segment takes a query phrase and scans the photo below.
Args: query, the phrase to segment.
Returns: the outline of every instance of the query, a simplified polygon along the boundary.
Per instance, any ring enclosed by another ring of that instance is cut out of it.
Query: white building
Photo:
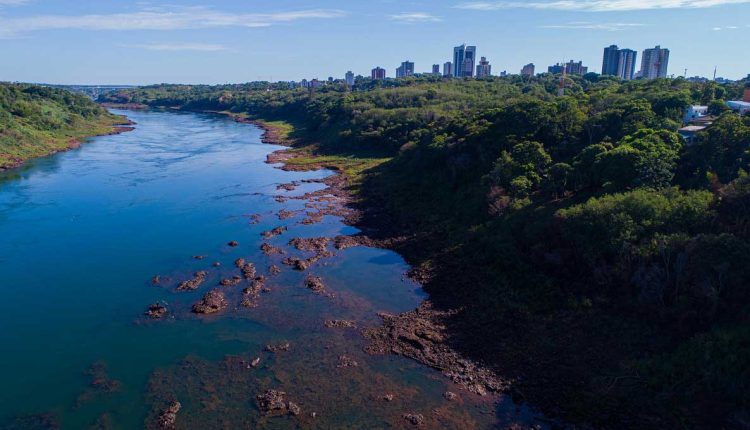
[[[667,49],[663,49],[658,45],[654,48],[643,50],[642,62],[641,66],[640,77],[647,79],[666,78],[668,68],[670,51]]]
[[[708,106],[694,105],[689,106],[684,118],[684,123],[688,123],[694,120],[708,115]]]
[[[727,101],[726,104],[731,110],[738,112],[741,116],[749,112],[750,112],[750,102],[740,101]]]

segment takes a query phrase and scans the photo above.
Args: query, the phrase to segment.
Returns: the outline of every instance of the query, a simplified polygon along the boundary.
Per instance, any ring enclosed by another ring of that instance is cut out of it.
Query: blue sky
[[[516,74],[525,63],[535,62],[538,71],[564,59],[582,60],[594,71],[600,72],[602,48],[611,44],[639,51],[658,44],[671,50],[669,73],[711,76],[716,65],[720,76],[737,79],[750,73],[750,49],[747,41],[750,35],[750,0],[433,0],[429,1],[389,0],[224,0],[220,1],[186,0],[145,1],[121,0],[0,0],[0,81],[113,84],[186,83],[214,83],[342,77],[347,70],[366,75],[375,66],[385,67],[391,77],[402,60],[416,61],[416,71],[429,71],[432,64],[451,60],[453,46],[466,42],[478,46],[478,55],[489,58],[495,75],[504,69]]]

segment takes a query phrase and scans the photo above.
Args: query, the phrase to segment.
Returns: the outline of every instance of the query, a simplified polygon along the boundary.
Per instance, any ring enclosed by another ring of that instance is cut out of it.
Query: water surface
[[[30,428],[46,419],[66,428],[144,428],[172,398],[183,402],[176,428],[397,428],[406,425],[403,413],[421,413],[447,428],[487,428],[527,419],[529,412],[502,399],[494,403],[461,391],[436,371],[399,357],[367,357],[362,350],[363,342],[357,330],[334,330],[323,327],[326,319],[354,319],[360,328],[378,323],[377,311],[401,312],[413,309],[425,297],[417,285],[406,278],[407,264],[393,251],[352,247],[314,265],[309,272],[323,278],[334,297],[316,295],[304,288],[304,275],[259,252],[262,232],[285,224],[290,230],[269,241],[292,255],[303,255],[287,246],[289,239],[356,233],[333,216],[316,225],[299,225],[302,214],[282,222],[276,215],[280,209],[304,210],[305,200],[276,201],[276,195],[297,196],[324,186],[308,182],[293,192],[277,191],[278,184],[326,177],[330,172],[284,172],[264,162],[268,153],[280,148],[260,143],[261,130],[217,116],[152,112],[127,112],[138,124],[132,133],[96,138],[77,150],[39,159],[0,175],[0,378],[0,423],[8,422],[14,428]],[[284,272],[270,279],[256,309],[239,308],[239,287],[225,287],[230,306],[221,316],[201,317],[189,314],[190,306],[222,278],[238,273],[232,262],[239,256],[253,262],[264,276],[270,263],[280,264]],[[263,418],[254,397],[268,389],[282,390],[303,409],[300,417]],[[196,292],[176,293],[173,285],[198,270],[208,270],[207,282]],[[161,299],[173,313],[167,320],[150,321],[141,316],[148,305]],[[266,343],[290,342],[290,352],[274,354],[262,351]],[[340,355],[347,355],[360,365],[349,368],[338,368]],[[449,390],[459,392],[459,401],[448,402],[442,395]],[[257,356],[263,360],[257,369],[248,369],[246,363]],[[153,286],[150,279],[160,273],[165,285]],[[251,214],[261,214],[260,223],[251,224]],[[240,243],[235,249],[225,245],[232,239]],[[381,398],[388,393],[395,395],[390,403]]]

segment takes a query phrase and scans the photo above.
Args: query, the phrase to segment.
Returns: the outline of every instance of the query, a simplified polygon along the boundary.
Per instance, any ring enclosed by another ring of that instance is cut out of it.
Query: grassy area
[[[27,85],[0,84],[0,168],[8,168],[16,166],[29,159],[68,149],[87,138],[92,136],[110,133],[115,125],[123,122],[123,118],[111,114],[83,96],[70,93],[66,91]]]

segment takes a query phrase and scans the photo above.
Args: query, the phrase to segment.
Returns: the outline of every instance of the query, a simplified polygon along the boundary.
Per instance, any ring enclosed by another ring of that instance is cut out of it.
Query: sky
[[[716,66],[719,76],[737,80],[750,74],[750,0],[277,0],[175,0],[153,1],[119,0],[0,0],[0,80],[60,84],[236,83],[260,80],[276,81],[334,77],[341,79],[348,70],[367,76],[374,66],[384,67],[392,77],[401,61],[415,61],[417,73],[431,71],[431,65],[451,61],[453,47],[464,43],[477,46],[477,55],[488,57],[494,75],[501,72],[518,73],[524,64],[534,62],[539,72],[562,60],[582,60],[590,71],[601,72],[603,48],[612,44],[639,51],[638,66],[644,49],[658,45],[671,50],[668,74],[711,77]]]

